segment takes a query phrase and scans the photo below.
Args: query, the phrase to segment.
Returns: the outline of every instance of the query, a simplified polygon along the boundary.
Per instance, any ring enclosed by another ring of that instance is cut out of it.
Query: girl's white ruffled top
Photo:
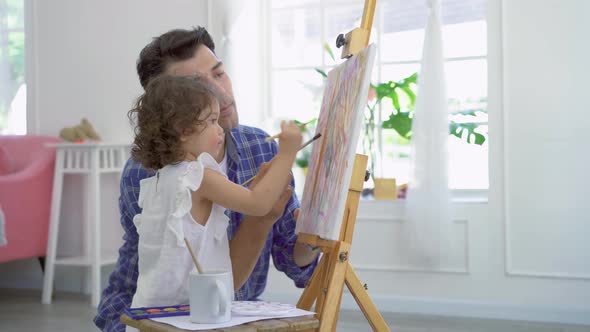
[[[192,205],[191,191],[195,191],[200,187],[206,168],[210,169],[225,175],[215,160],[208,153],[203,153],[194,161],[168,165],[158,171],[157,175],[141,181],[138,203],[143,212],[135,216],[133,220],[139,235],[138,251],[139,255],[139,275],[137,283],[137,289],[132,302],[131,308],[151,306],[161,306],[189,303],[189,290],[188,286],[189,274],[196,267],[184,242],[184,237],[189,241],[204,271],[231,271],[231,265],[227,232],[229,219],[224,213],[226,209],[214,203],[205,226],[197,223],[190,213]]]

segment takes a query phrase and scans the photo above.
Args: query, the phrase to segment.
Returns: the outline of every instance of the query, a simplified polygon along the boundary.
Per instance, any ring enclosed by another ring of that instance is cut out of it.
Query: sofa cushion
[[[5,175],[13,172],[14,170],[14,166],[11,158],[8,152],[4,147],[0,146],[0,175]]]

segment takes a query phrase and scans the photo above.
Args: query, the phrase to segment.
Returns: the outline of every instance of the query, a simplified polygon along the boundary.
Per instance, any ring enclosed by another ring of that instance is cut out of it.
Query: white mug
[[[196,323],[206,324],[228,322],[231,318],[231,305],[233,297],[233,281],[231,273],[227,271],[213,271],[200,274],[195,271],[191,271],[189,278],[189,288],[190,318],[191,322]]]

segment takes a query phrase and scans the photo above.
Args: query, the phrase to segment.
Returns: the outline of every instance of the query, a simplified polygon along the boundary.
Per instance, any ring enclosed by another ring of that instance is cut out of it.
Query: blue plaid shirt
[[[141,180],[155,174],[143,168],[138,162],[129,159],[126,164],[121,178],[119,204],[122,225],[125,231],[124,243],[120,249],[117,264],[109,279],[109,285],[103,292],[94,323],[104,331],[125,331],[125,326],[118,320],[124,309],[130,306],[135,293],[138,274],[138,235],[132,218],[141,211],[137,204]],[[295,193],[286,206],[283,216],[275,223],[268,236],[265,245],[252,273],[244,285],[235,294],[236,300],[257,300],[265,289],[269,267],[269,259],[272,254],[274,266],[293,280],[296,286],[302,288],[311,276],[318,260],[312,264],[302,268],[297,266],[293,259],[293,250],[296,239],[293,211],[300,206]],[[226,135],[227,163],[227,177],[235,183],[242,183],[257,173],[262,163],[270,161],[277,153],[277,146],[275,142],[267,143],[264,139],[269,135],[260,129],[244,126],[239,126]],[[230,219],[228,233],[229,240],[233,238],[244,217],[239,213],[227,210]]]

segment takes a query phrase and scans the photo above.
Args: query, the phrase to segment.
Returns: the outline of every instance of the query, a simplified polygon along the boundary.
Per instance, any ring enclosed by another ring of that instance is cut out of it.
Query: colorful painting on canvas
[[[338,240],[357,144],[362,124],[363,114],[367,99],[369,85],[375,52],[375,45],[370,45],[329,72],[325,88],[319,119],[317,125],[317,132],[322,134],[319,140],[314,142],[301,203],[301,210],[297,221],[296,232],[315,234],[325,239]]]

